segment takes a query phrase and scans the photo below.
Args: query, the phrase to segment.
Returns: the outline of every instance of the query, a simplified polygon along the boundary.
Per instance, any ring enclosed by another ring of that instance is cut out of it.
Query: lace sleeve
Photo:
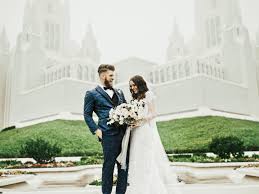
[[[155,101],[156,97],[153,92],[149,91],[147,92],[146,93],[146,101],[148,109],[148,113],[146,118],[148,121],[154,119],[157,115],[155,105]]]

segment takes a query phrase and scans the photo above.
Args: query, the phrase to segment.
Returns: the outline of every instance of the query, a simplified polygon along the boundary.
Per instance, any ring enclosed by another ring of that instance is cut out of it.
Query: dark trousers
[[[102,144],[104,157],[104,161],[102,171],[102,190],[103,194],[111,194],[112,190],[113,182],[113,175],[115,164],[116,162],[118,169],[118,173],[116,190],[116,194],[123,194],[126,192],[127,184],[128,172],[128,168],[126,170],[122,170],[120,165],[116,160],[117,156],[120,154],[121,150],[121,145],[124,133],[124,130],[120,129],[114,129],[114,131],[108,132],[103,132],[102,140]],[[127,161],[127,165],[128,167],[129,160],[129,152],[128,150]]]

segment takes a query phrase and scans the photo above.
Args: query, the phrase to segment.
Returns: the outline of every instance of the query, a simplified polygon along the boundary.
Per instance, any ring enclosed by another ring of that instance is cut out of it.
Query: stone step
[[[258,194],[259,192],[259,185],[225,185],[221,184],[215,185],[209,185],[202,184],[198,185],[174,185],[169,188],[170,192],[169,194],[222,194],[231,194],[229,193],[238,194]],[[52,191],[54,190],[34,191],[27,192],[25,191],[15,191],[17,192],[12,191],[2,190],[2,194],[83,194],[101,194],[101,187],[92,186],[87,188],[81,189],[63,189]],[[115,190],[115,188],[112,189]]]

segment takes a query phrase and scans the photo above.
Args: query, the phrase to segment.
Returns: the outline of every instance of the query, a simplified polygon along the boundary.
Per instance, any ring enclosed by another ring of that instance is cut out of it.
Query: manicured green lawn
[[[222,136],[227,136],[231,135],[236,136],[243,140],[246,150],[259,150],[259,122],[248,121],[215,116],[208,116],[204,117],[196,117],[192,118],[178,119],[166,122],[162,122],[158,123],[159,132],[164,146],[168,153],[177,152],[208,152],[208,145],[211,141],[213,137]]]
[[[102,152],[101,146],[94,135],[91,134],[86,124],[82,121],[73,121],[57,120],[55,121],[47,122],[23,128],[6,131],[0,133],[0,157],[10,157],[19,156],[19,151],[22,145],[27,139],[32,138],[40,137],[48,140],[52,143],[57,143],[62,149],[62,156],[74,156],[89,155],[98,153],[101,154]]]
[[[250,121],[226,118],[222,117],[209,116],[207,117],[200,117],[181,119],[158,123],[159,132],[163,143],[167,152],[169,153],[176,152],[204,152],[208,151],[208,145],[213,137],[218,136],[234,135],[240,138],[244,141],[247,150],[259,150],[259,123]],[[0,132],[0,157],[20,157],[19,151],[21,147],[27,139],[39,137],[46,139],[53,143],[57,143],[62,149],[62,156],[76,156],[102,154],[101,146],[95,137],[90,132],[84,121],[71,121],[57,120],[55,121],[47,122],[23,128]]]

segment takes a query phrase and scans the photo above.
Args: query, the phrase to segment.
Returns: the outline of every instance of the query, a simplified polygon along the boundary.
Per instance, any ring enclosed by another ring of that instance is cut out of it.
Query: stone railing
[[[94,82],[96,81],[96,69],[90,65],[88,65],[78,62],[73,61],[69,62],[59,62],[59,64],[56,60],[55,62],[51,61],[53,62],[48,64],[46,69],[45,70],[45,85],[65,78],[69,78],[77,80],[87,81]]]
[[[165,64],[155,67],[154,68],[149,74],[149,81],[154,84],[167,82],[186,78],[196,75],[200,75],[201,74],[213,77],[220,79],[225,79],[224,74],[224,70],[219,55],[210,55],[212,56],[198,57],[182,57],[171,61]]]

